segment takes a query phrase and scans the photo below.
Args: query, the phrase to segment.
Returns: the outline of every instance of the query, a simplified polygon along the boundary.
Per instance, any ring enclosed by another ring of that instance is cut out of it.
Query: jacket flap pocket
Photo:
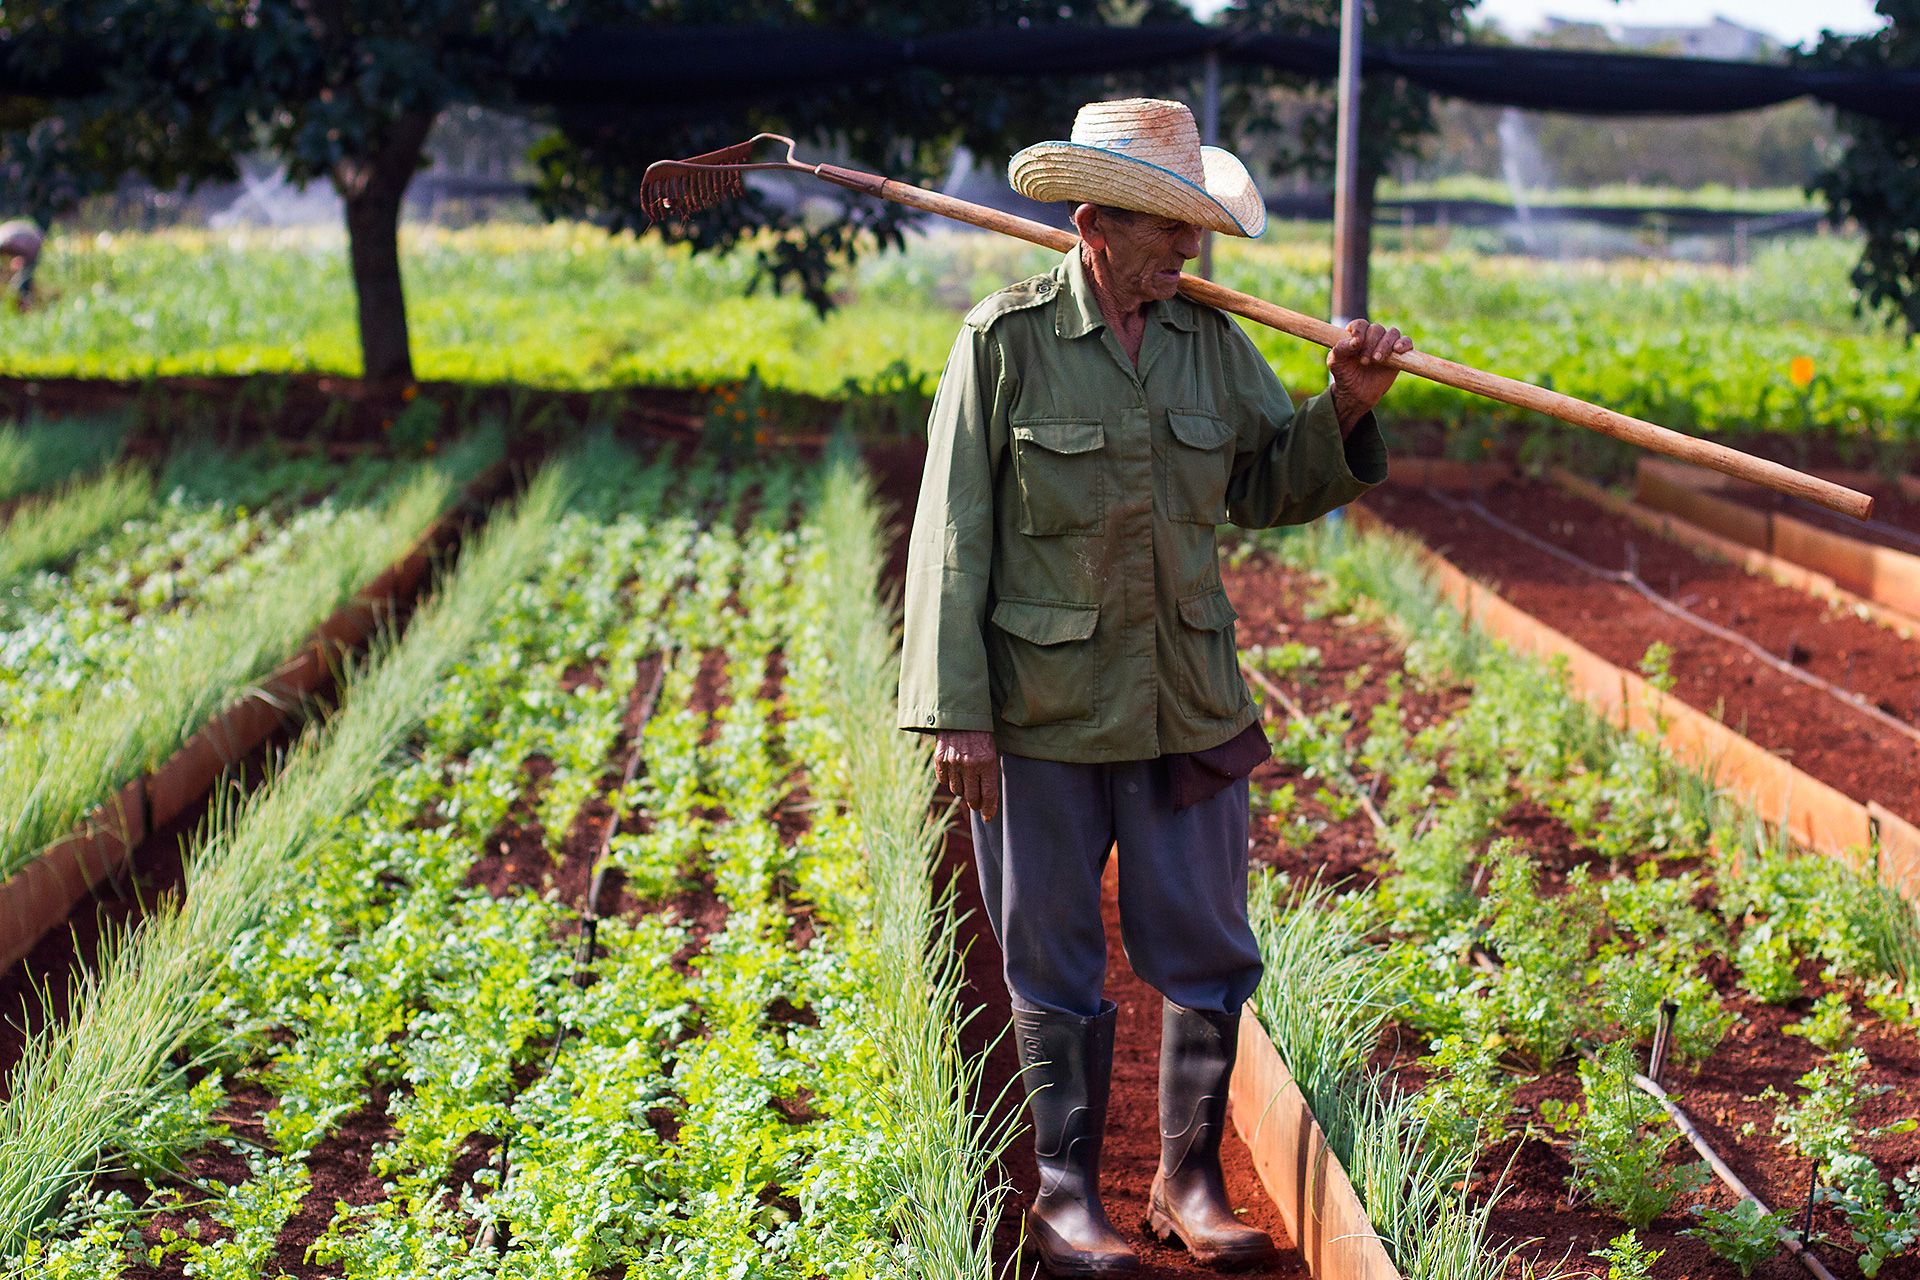
[[[1098,606],[1061,604],[1014,600],[999,601],[991,616],[993,624],[1010,634],[1038,645],[1048,645],[1084,640],[1092,635],[1098,620]]]
[[[1179,601],[1179,611],[1182,619],[1188,626],[1202,630],[1218,630],[1227,626],[1238,617],[1223,589],[1216,589],[1209,592]]]
[[[1169,410],[1169,424],[1174,435],[1184,444],[1199,449],[1215,449],[1229,442],[1235,436],[1232,428],[1223,420],[1211,414],[1181,410]]]
[[[1016,440],[1027,441],[1049,451],[1064,454],[1078,454],[1098,449],[1104,446],[1104,426],[1099,420],[1076,420],[1048,419],[1012,424],[1012,434]]]

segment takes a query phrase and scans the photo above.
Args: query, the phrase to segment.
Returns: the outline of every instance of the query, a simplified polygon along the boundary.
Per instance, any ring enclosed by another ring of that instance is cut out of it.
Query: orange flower
[[[401,391],[401,397],[404,402],[410,402],[414,400],[418,393],[418,389],[417,385],[410,384]]]
[[[1789,380],[1797,387],[1804,388],[1809,386],[1815,375],[1815,367],[1813,359],[1807,356],[1797,356],[1792,359],[1789,366]]]
[[[437,444],[436,440],[432,438],[428,438],[424,443],[424,452],[430,455],[435,453]]]

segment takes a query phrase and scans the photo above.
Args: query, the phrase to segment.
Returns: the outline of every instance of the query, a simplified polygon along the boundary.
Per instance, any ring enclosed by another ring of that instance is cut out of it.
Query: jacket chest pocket
[[[1168,419],[1172,441],[1166,452],[1167,514],[1172,520],[1210,525],[1222,524],[1228,519],[1226,498],[1234,454],[1235,435],[1230,425],[1214,414],[1198,410],[1169,409]]]
[[[1016,476],[1020,494],[1020,533],[1041,536],[1094,532],[1101,524],[1105,513],[1104,427],[1100,421],[1088,419],[1041,419],[1011,424]]]

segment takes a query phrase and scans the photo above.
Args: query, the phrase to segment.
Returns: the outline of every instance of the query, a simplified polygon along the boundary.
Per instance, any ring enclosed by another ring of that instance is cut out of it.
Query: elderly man
[[[1271,1239],[1235,1219],[1218,1162],[1240,1010],[1263,972],[1247,914],[1248,773],[1270,753],[1236,661],[1232,608],[1218,573],[1214,528],[1226,521],[1253,528],[1311,521],[1386,478],[1385,447],[1371,411],[1396,375],[1382,360],[1413,345],[1396,331],[1356,319],[1330,353],[1331,389],[1295,409],[1273,372],[1230,316],[1177,295],[1182,263],[1198,253],[1203,229],[1257,237],[1265,208],[1238,159],[1200,144],[1190,111],[1180,103],[1135,99],[1083,107],[1070,140],[1030,146],[1009,163],[1012,186],[1034,199],[1071,202],[1081,243],[1050,271],[989,296],[967,315],[938,389],[909,557],[900,695],[901,727],[937,734],[937,773],[970,811],[985,908],[1003,951],[1041,1178],[1026,1234],[1054,1275],[1119,1275],[1138,1269],[1137,1258],[1103,1213],[1097,1186],[1116,1010],[1105,998],[1100,879],[1109,848],[1119,846],[1121,929],[1130,964],[1165,997],[1160,1065],[1161,1158],[1146,1228],[1220,1267],[1256,1265],[1273,1257]]]
[[[44,235],[38,225],[28,220],[17,219],[0,223],[0,258],[6,258],[9,271],[8,292],[17,309],[24,309],[32,303],[33,273],[44,242]]]

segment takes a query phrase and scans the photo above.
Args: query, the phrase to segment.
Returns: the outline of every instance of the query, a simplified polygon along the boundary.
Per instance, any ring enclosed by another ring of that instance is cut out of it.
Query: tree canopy
[[[1173,0],[572,0],[11,0],[1,29],[16,65],[85,65],[89,89],[75,96],[10,102],[0,120],[0,180],[43,223],[132,173],[163,188],[236,178],[242,155],[265,150],[299,183],[328,180],[344,199],[365,377],[389,380],[413,375],[396,238],[402,201],[436,114],[454,102],[540,111],[513,96],[568,36],[628,26],[775,26],[904,33],[986,26],[1152,21],[1184,13]],[[943,174],[956,144],[1002,155],[1047,120],[1064,125],[1077,101],[1100,88],[1088,78],[959,81],[911,73],[831,91],[640,113],[569,104],[554,112],[559,130],[536,148],[539,204],[549,216],[589,217],[612,230],[644,226],[637,198],[639,174],[653,159],[699,153],[764,130],[789,133],[837,157],[925,184]],[[866,243],[899,244],[905,211],[876,201],[849,201],[832,215],[755,192],[746,199],[662,229],[667,238],[714,250],[760,235],[760,262],[777,287],[792,280],[818,308],[828,306],[830,273]]]
[[[1862,255],[1851,275],[1862,309],[1882,310],[1893,323],[1904,323],[1910,336],[1920,332],[1920,132],[1888,122],[1843,111],[1839,120],[1849,136],[1835,160],[1816,177],[1808,190],[1825,197],[1834,221],[1854,221],[1864,236]],[[1851,38],[1829,32],[1803,57],[1818,65],[1847,68],[1920,69],[1920,0],[1878,0],[1876,11],[1888,21],[1879,31]]]
[[[512,75],[530,68],[575,21],[637,9],[639,0],[561,6],[539,0],[42,0],[15,0],[7,6],[7,31],[17,60],[57,63],[79,48],[99,72],[97,90],[44,104],[0,136],[0,173],[43,221],[131,173],[163,187],[236,178],[240,155],[262,149],[273,154],[296,183],[328,179],[344,199],[366,377],[380,379],[412,376],[397,248],[399,207],[436,114],[449,102],[499,102]]]
[[[935,185],[950,167],[956,145],[996,159],[1045,136],[1063,136],[1079,103],[1101,96],[1107,82],[1096,76],[952,78],[911,70],[881,81],[852,81],[831,91],[754,97],[752,101],[640,112],[593,106],[562,107],[558,132],[536,148],[537,201],[548,216],[584,218],[614,229],[647,227],[637,199],[640,175],[653,160],[697,155],[767,131],[793,136],[809,146],[811,158],[863,167],[918,185]],[[763,278],[779,289],[793,284],[818,311],[831,307],[831,274],[856,256],[864,243],[898,247],[913,213],[898,205],[844,193],[822,185],[797,199],[750,186],[746,197],[659,228],[664,238],[703,250],[728,249],[752,238]],[[1188,17],[1176,0],[956,0],[942,2],[823,0],[797,5],[760,0],[733,0],[727,3],[664,3],[653,6],[651,22],[764,23],[900,36],[997,26],[1129,25]]]

